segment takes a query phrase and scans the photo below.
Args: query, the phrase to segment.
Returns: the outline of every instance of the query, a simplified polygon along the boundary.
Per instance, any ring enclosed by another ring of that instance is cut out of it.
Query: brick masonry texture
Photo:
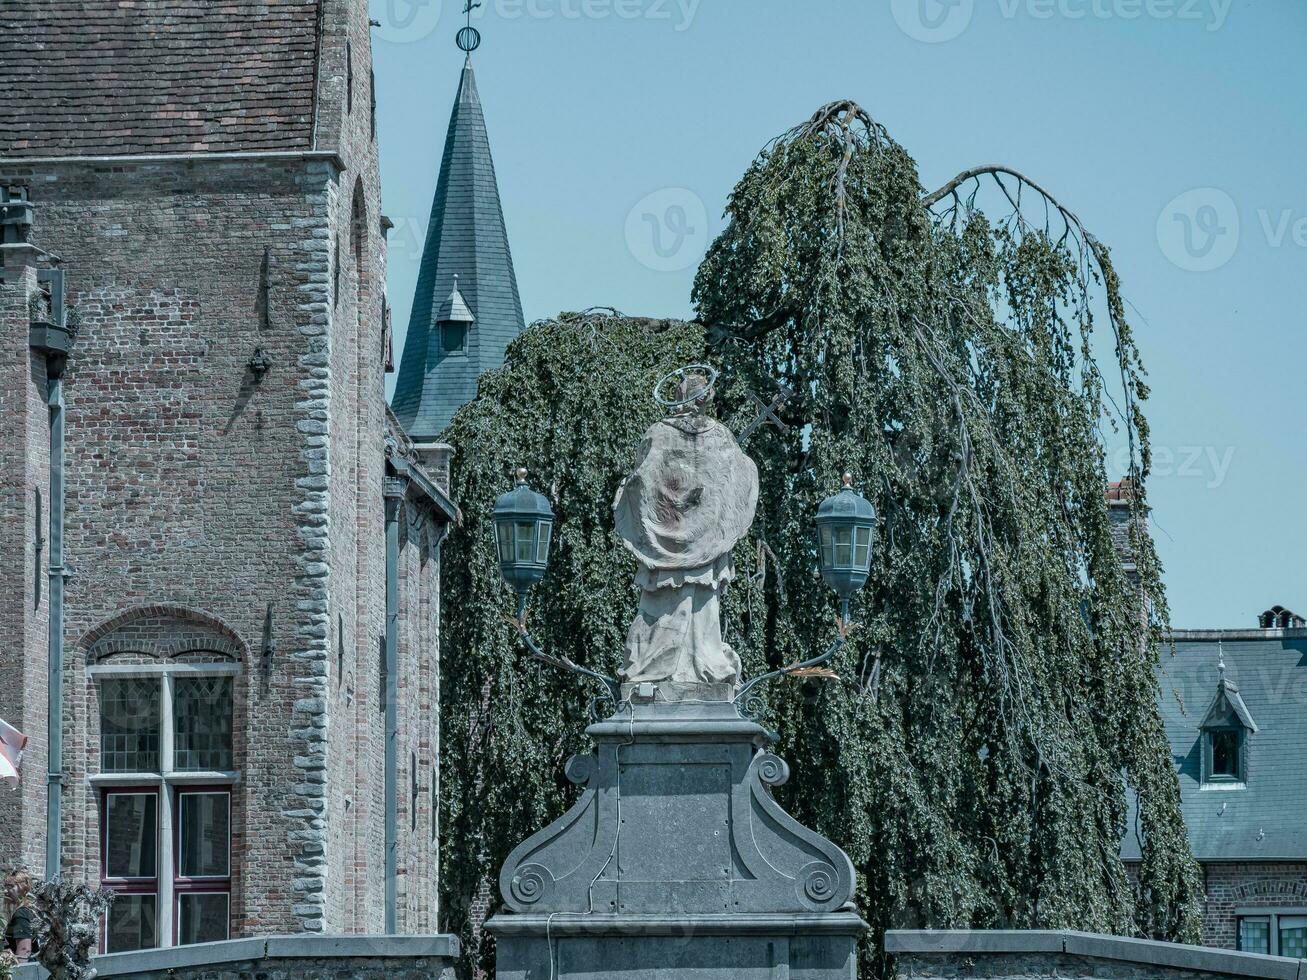
[[[49,446],[45,359],[28,348],[28,297],[36,292],[36,271],[30,264],[18,268],[17,256],[8,256],[7,281],[0,282],[0,418],[5,419],[6,435],[0,442],[0,550],[5,566],[0,581],[0,716],[30,736],[23,765],[26,780],[42,784],[46,765],[45,705],[47,696],[46,641],[48,630],[48,603],[43,599],[48,587],[45,563],[37,561],[36,538],[48,535],[48,494]],[[37,867],[42,862],[45,814],[43,795],[20,793],[0,784],[0,828],[12,828],[14,832],[0,831],[0,868],[22,865]],[[43,500],[37,507],[38,490]],[[38,587],[43,598],[37,603]]]
[[[1260,909],[1298,910],[1307,915],[1307,861],[1268,863],[1205,863],[1203,867],[1206,889],[1206,899],[1203,921],[1203,941],[1205,945],[1231,949],[1235,948],[1237,939],[1237,909]]]
[[[311,144],[313,124],[314,61],[320,0],[132,0],[6,0],[0,7],[0,89],[7,95],[0,105],[0,155],[50,155],[305,148]]]
[[[233,4],[136,3],[143,25],[161,13],[231,21],[231,45],[199,30],[190,41],[227,65],[246,65],[241,7],[257,7],[251,17],[322,17],[317,70],[317,154],[38,160],[1,148],[0,182],[28,186],[37,211],[32,240],[61,257],[82,326],[67,370],[67,561],[75,571],[66,598],[63,872],[93,880],[99,876],[98,704],[89,666],[204,660],[237,663],[231,935],[384,931],[384,705],[381,698],[386,588],[384,485],[386,435],[413,453],[385,407],[382,322],[385,252],[375,132],[370,115],[370,49],[366,3],[356,0]],[[411,492],[404,502],[399,604],[398,928],[411,933],[436,930],[436,849],[430,788],[438,779],[438,547],[443,527],[428,502]],[[44,733],[45,621],[5,606],[2,627],[28,631],[22,649],[4,648],[4,668],[19,667],[39,709],[24,716],[32,733]],[[30,447],[3,459],[5,486],[46,485],[44,378],[31,382]],[[2,296],[4,404],[21,414],[19,377],[31,370],[20,298]],[[161,147],[136,140],[130,99],[123,109],[128,131],[109,138],[102,119],[87,125],[113,153]],[[44,834],[0,823],[0,853],[42,854]],[[237,105],[205,148],[263,146],[243,137],[246,117]],[[30,500],[5,489],[6,529],[32,540]],[[299,47],[301,30],[265,24],[258,44]],[[0,567],[0,595],[18,595],[27,572],[16,562]],[[28,778],[20,806],[44,819],[44,784]],[[299,95],[289,89],[277,95],[279,110],[299,119]],[[273,364],[261,378],[248,365],[259,348]],[[131,95],[136,82],[114,82],[114,90]],[[277,138],[299,143],[292,126]],[[108,5],[91,0],[87,16]]]

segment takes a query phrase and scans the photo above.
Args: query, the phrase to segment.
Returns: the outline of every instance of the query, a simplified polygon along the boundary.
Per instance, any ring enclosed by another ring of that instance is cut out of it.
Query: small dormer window
[[[1227,675],[1223,651],[1218,664],[1219,676],[1216,692],[1200,725],[1203,785],[1208,788],[1239,788],[1248,782],[1250,736],[1258,731],[1257,726],[1241,696],[1237,685]]]
[[[1241,728],[1212,729],[1206,733],[1209,743],[1210,770],[1208,776],[1211,781],[1242,781],[1242,775],[1240,762],[1241,748]]]
[[[458,322],[448,322],[441,324],[442,350],[446,353],[460,353],[465,350],[467,329],[466,323]]]

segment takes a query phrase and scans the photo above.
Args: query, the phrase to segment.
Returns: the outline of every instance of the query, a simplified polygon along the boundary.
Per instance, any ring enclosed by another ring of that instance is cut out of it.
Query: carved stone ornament
[[[772,798],[772,789],[789,779],[788,765],[764,747],[768,737],[762,728],[737,716],[727,704],[689,716],[665,704],[631,707],[637,713],[630,721],[615,717],[587,729],[597,743],[597,753],[572,757],[567,767],[568,778],[586,789],[573,809],[514,850],[501,871],[500,888],[508,908],[519,913],[721,914],[830,912],[841,908],[853,895],[854,873],[850,860],[837,846],[787,815]]]

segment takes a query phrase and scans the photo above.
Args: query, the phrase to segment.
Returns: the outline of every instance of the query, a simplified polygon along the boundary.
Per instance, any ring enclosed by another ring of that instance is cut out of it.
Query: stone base
[[[487,926],[496,934],[497,980],[599,980],[604,977],[637,980],[857,980],[857,941],[867,926],[855,912],[667,917],[606,915],[496,916]]]
[[[839,847],[795,821],[772,799],[771,790],[789,778],[786,763],[766,750],[771,738],[763,728],[741,716],[731,702],[692,699],[676,702],[658,700],[625,702],[617,714],[587,729],[598,750],[569,760],[567,777],[587,787],[576,806],[515,849],[500,872],[500,887],[507,910],[485,924],[495,939],[500,980],[597,980],[606,976],[643,980],[853,980],[856,976],[856,943],[867,927],[853,909],[854,869]]]

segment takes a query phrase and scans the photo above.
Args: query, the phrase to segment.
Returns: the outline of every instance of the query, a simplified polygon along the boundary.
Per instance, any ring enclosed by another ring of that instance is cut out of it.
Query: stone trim
[[[978,955],[1010,956],[1028,953],[1056,954],[1210,974],[1263,978],[1267,980],[1307,980],[1307,960],[1066,930],[887,930],[883,946],[888,954],[915,958],[924,957],[933,963],[942,960],[974,960]],[[973,972],[968,976],[981,976],[985,974]]]
[[[155,153],[100,155],[25,156],[0,156],[0,164],[9,167],[36,167],[75,164],[95,165],[102,164],[118,165],[143,163],[147,164],[177,162],[185,163],[266,162],[325,161],[334,164],[340,172],[346,169],[339,152],[328,150],[300,150],[296,151],[241,151],[207,152]]]
[[[260,961],[310,959],[315,960],[332,959],[423,958],[452,959],[460,956],[460,943],[455,935],[438,934],[422,936],[339,935],[302,936],[284,936],[238,939],[212,943],[102,955],[92,958],[98,977],[126,976],[234,963],[256,963]],[[14,969],[14,980],[42,980],[50,975],[42,967],[32,964]]]
[[[487,927],[496,937],[625,935],[644,937],[654,936],[763,935],[845,935],[858,937],[870,927],[856,912],[684,915],[597,914],[584,913],[524,914],[499,914],[487,922]]]

